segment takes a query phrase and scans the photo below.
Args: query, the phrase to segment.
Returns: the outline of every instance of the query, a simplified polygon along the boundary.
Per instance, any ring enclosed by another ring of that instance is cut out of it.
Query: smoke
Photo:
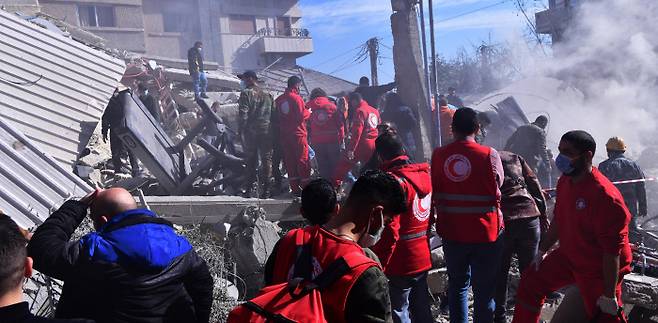
[[[592,133],[600,147],[597,160],[605,155],[603,146],[609,137],[620,136],[626,140],[631,156],[637,158],[644,149],[652,145],[658,145],[656,125],[658,94],[658,32],[658,1],[634,0],[585,0],[575,15],[570,29],[565,32],[564,41],[554,44],[552,54],[546,55],[541,51],[529,50],[526,43],[514,47],[524,80],[512,85],[500,92],[525,93],[515,96],[530,118],[542,113],[549,113],[551,120],[549,135],[551,148],[556,149],[561,134],[574,129],[582,129]]]

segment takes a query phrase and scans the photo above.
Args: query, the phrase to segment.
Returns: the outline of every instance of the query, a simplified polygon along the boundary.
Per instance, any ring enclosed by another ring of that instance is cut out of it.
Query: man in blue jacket
[[[197,255],[188,241],[175,233],[172,224],[146,209],[138,209],[134,199],[129,192],[120,187],[106,190],[98,190],[78,201],[67,201],[39,227],[28,244],[28,255],[34,259],[34,268],[43,273],[64,282],[62,293],[56,312],[56,318],[86,318],[101,322],[208,322],[212,303],[213,281],[205,261]],[[96,231],[88,234],[77,241],[69,242],[71,236],[86,216],[88,208]]]

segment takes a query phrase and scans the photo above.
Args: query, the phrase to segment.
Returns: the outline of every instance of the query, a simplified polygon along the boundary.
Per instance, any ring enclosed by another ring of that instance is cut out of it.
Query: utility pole
[[[432,61],[431,72],[431,77],[434,81],[434,85],[432,89],[433,96],[436,109],[433,115],[433,119],[435,120],[436,129],[436,140],[435,145],[440,147],[442,145],[440,117],[439,116],[438,82],[437,67],[435,40],[434,12],[433,9],[433,0],[428,0],[428,4],[430,31],[430,41]]]
[[[429,63],[428,58],[426,34],[425,21],[425,10],[423,0],[420,0],[418,5],[419,9],[420,17],[421,39],[423,58],[423,64],[425,80],[426,85],[427,97],[426,95],[427,103],[426,101],[428,111],[431,111],[432,107],[431,101],[432,96],[431,81],[429,69]]]
[[[368,52],[369,51],[371,70],[371,86],[378,86],[378,66],[379,44],[377,38],[372,38],[367,41]]]

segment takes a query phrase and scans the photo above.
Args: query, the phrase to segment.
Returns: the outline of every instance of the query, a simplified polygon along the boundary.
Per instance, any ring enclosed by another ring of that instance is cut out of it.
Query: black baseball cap
[[[237,77],[242,80],[249,78],[252,78],[258,80],[258,76],[257,75],[254,71],[250,70],[248,70],[241,74],[238,74]]]

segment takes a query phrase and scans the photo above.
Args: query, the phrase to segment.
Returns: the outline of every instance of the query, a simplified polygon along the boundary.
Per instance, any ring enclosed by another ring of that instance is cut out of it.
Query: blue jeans
[[[205,73],[206,72],[198,72],[200,73],[195,73],[191,75],[192,78],[195,97],[195,99],[199,98],[201,94],[205,94],[207,90],[207,77]]]
[[[444,240],[443,245],[448,275],[448,298],[451,323],[468,323],[468,289],[472,285],[474,297],[474,323],[492,323],[495,308],[494,295],[496,284],[496,278],[502,250],[503,239],[499,238],[496,242],[486,243],[462,243]]]
[[[393,322],[397,323],[424,322],[433,322],[430,306],[430,300],[427,281],[428,272],[424,272],[413,276],[389,276],[389,291],[392,309]]]

